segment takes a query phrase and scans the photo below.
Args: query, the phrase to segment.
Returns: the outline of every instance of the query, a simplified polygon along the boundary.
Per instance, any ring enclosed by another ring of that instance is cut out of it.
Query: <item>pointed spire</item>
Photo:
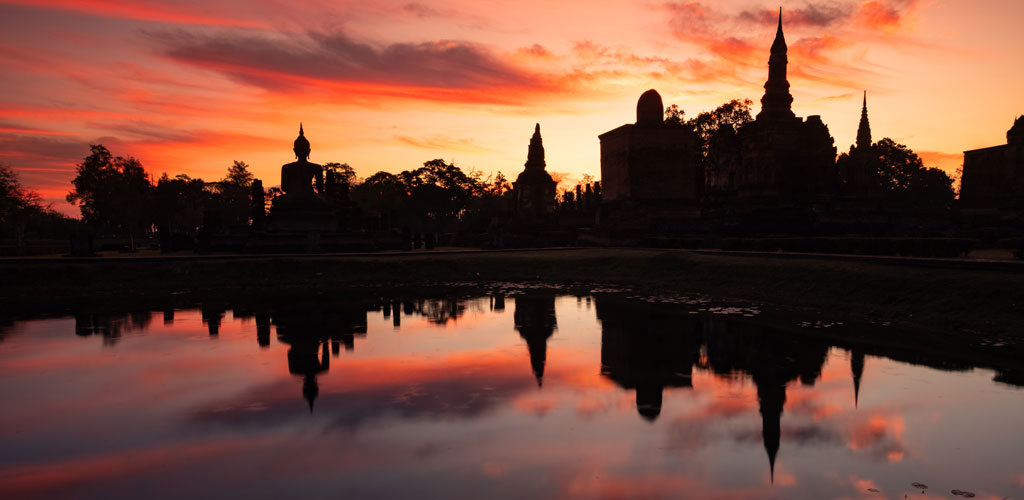
[[[300,122],[300,127],[299,136],[304,136],[303,125],[302,127],[302,122]]]
[[[545,156],[542,138],[540,132],[539,122],[537,123],[529,144],[527,161],[525,165],[527,169],[538,169],[542,170],[546,167]]]
[[[856,148],[866,151],[871,145],[871,135],[866,102],[866,90],[864,93],[862,111],[856,139]]]
[[[782,9],[780,6],[779,13],[778,24],[777,31],[775,39],[771,48],[771,53],[786,52],[787,50],[787,46],[785,41],[782,23]]]
[[[764,86],[765,92],[761,100],[762,109],[757,116],[757,120],[792,120],[795,116],[791,109],[793,98],[789,91],[790,85],[787,79],[788,51],[784,36],[782,24],[782,11],[780,6],[778,26],[776,36],[770,50],[768,78]]]

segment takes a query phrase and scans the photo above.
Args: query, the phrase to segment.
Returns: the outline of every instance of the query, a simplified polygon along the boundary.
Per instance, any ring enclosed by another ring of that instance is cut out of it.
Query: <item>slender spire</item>
[[[851,370],[853,378],[854,390],[855,408],[858,407],[859,401],[859,391],[864,368],[865,357],[863,352],[854,349],[851,353]]]
[[[777,31],[775,39],[771,48],[771,52],[774,53],[781,52],[785,53],[788,49],[784,36],[782,24],[782,9],[780,6],[779,13],[778,24]]]
[[[759,404],[759,409],[762,419],[762,434],[764,447],[769,460],[771,482],[774,483],[774,467],[780,446],[781,434],[781,418],[786,398],[785,391],[785,382],[778,380],[759,380],[755,375]]]
[[[793,98],[789,91],[790,85],[787,79],[788,51],[784,36],[782,24],[782,11],[780,7],[779,20],[776,36],[770,50],[769,67],[769,76],[764,86],[765,93],[761,100],[762,110],[757,116],[757,120],[789,120],[795,118],[791,108]]]
[[[866,102],[866,90],[864,93],[862,112],[858,129],[856,141],[856,148],[866,151],[871,146],[871,135]]]
[[[300,122],[300,127],[299,136],[304,136],[303,125],[302,127],[302,122]]]
[[[538,169],[542,170],[546,167],[545,158],[545,154],[539,124],[538,122],[535,126],[535,130],[531,138],[528,151],[528,157],[525,166],[528,169]]]

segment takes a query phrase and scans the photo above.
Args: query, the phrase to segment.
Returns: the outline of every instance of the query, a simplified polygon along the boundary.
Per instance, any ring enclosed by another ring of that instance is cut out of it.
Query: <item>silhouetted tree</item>
[[[680,108],[676,105],[672,104],[665,109],[665,115],[664,120],[667,125],[684,126],[686,125],[685,116],[685,111]]]
[[[235,160],[228,170],[226,177],[217,184],[216,192],[220,195],[217,199],[220,203],[220,212],[228,224],[238,226],[247,224],[250,210],[250,189],[254,177],[248,170],[249,166],[244,162]]]
[[[923,207],[936,208],[945,208],[954,200],[953,179],[940,169],[925,167],[919,156],[906,146],[898,143],[889,138],[884,138],[871,146],[871,159],[877,161],[877,170],[880,186],[896,200]]]
[[[325,170],[325,177],[329,172],[336,176],[336,182],[342,182],[350,186],[355,185],[357,180],[355,170],[346,163],[328,162],[323,165]]]
[[[188,236],[194,236],[202,221],[203,208],[208,204],[211,194],[205,189],[206,183],[201,179],[194,179],[185,174],[180,174],[171,179],[166,173],[161,176],[154,188],[154,222],[157,226],[159,231],[167,233],[161,237],[169,237],[173,234],[180,234]]]
[[[476,192],[469,197],[465,206],[465,210],[460,219],[465,229],[476,231],[484,231],[495,217],[499,217],[510,213],[512,204],[512,185],[499,170],[495,175],[482,178],[482,174],[477,171],[472,171],[469,176],[474,181]]]
[[[83,220],[94,227],[126,234],[131,238],[133,248],[135,236],[139,234],[151,223],[152,217],[150,204],[152,185],[140,162],[132,157],[125,158],[120,156],[115,157],[103,145],[90,145],[91,153],[77,167],[77,175],[72,181],[74,188],[66,197],[67,202],[79,205]]]
[[[405,185],[399,177],[394,174],[382,171],[376,173],[365,179],[360,183],[352,188],[351,193],[352,200],[365,210],[383,215],[390,216],[397,213],[403,203],[406,193]]]
[[[5,229],[14,223],[16,218],[21,217],[25,211],[32,207],[41,205],[41,200],[35,192],[23,188],[15,171],[10,166],[0,164],[0,223]]]
[[[748,99],[739,100],[734,99],[709,112],[702,112],[686,123],[697,133],[701,152],[706,157],[710,152],[713,137],[723,129],[728,128],[730,132],[735,132],[743,125],[752,121],[751,109],[752,101]]]
[[[37,193],[22,186],[17,174],[11,166],[0,164],[0,238],[13,238],[17,247],[23,247],[26,235],[41,237],[65,237],[73,231],[77,222],[55,211],[43,202]]]
[[[410,208],[413,215],[423,216],[435,222],[452,222],[460,216],[470,197],[477,193],[479,187],[476,180],[468,175],[455,165],[439,159],[424,162],[423,167],[410,171],[404,171],[398,175],[402,180],[410,197]]]

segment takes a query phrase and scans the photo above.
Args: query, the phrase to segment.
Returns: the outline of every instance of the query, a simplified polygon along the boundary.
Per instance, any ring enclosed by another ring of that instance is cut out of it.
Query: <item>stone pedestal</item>
[[[268,230],[275,232],[333,232],[337,230],[337,219],[330,210],[322,209],[278,209],[274,208],[268,218]]]

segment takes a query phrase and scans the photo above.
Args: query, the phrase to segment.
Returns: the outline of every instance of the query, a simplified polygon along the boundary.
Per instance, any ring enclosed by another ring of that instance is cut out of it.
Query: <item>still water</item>
[[[816,337],[756,325],[756,310],[696,308],[682,304],[655,304],[613,293],[574,297],[540,289],[455,298],[410,298],[229,308],[225,306],[118,314],[81,313],[74,317],[13,322],[0,327],[0,498],[728,498],[953,498],[956,489],[987,499],[1024,498],[1024,392],[992,371],[912,353],[830,344]]]

